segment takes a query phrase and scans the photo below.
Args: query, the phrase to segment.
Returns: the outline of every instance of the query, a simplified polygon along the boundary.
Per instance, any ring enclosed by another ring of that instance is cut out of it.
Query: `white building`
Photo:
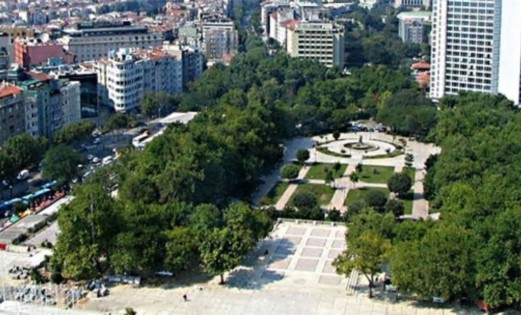
[[[395,0],[394,5],[397,9],[398,7],[411,8],[419,8],[423,7],[425,8],[429,8],[431,0]]]
[[[518,105],[520,101],[521,55],[521,20],[518,15],[521,10],[521,0],[475,0],[469,1],[433,0],[433,20],[430,95],[434,99],[438,99],[447,94],[456,94],[460,91],[473,91],[489,93],[502,93]]]
[[[149,31],[146,27],[132,26],[128,24],[122,25],[103,25],[103,27],[87,26],[80,26],[76,29],[68,29],[64,30],[65,36],[57,40],[64,45],[64,49],[75,54],[77,62],[99,59],[107,55],[108,52],[122,48],[134,48],[147,49],[153,47],[160,47],[163,41],[162,34]]]
[[[62,127],[79,121],[81,120],[81,110],[80,87],[80,82],[76,81],[68,81],[61,80],[59,89],[61,96],[62,120]]]
[[[318,61],[328,67],[339,66],[337,67],[344,68],[344,27],[330,22],[299,21],[288,26],[287,39],[287,51],[290,56],[295,57],[314,60]]]
[[[98,81],[100,97],[102,102],[112,107],[117,111],[121,111],[126,112],[138,108],[145,93],[150,92],[156,92],[177,93],[182,91],[183,78],[182,75],[182,60],[166,53],[162,50],[142,50],[125,48],[110,52],[108,58],[104,58],[99,60],[94,63],[94,67],[98,75]]]
[[[423,43],[425,39],[424,36],[424,32],[425,24],[430,23],[431,17],[431,13],[423,11],[412,11],[410,12],[404,12],[400,13],[397,17],[399,21],[399,35],[402,41],[406,42]]]

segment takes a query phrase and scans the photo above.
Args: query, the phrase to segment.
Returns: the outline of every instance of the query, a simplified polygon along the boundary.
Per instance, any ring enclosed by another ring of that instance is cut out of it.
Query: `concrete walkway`
[[[413,188],[414,192],[414,196],[412,214],[413,218],[427,218],[429,213],[428,206],[428,202],[424,198],[424,189],[423,185],[424,177],[424,170],[416,170]]]
[[[337,188],[334,194],[330,203],[327,207],[328,210],[332,210],[334,209],[338,210],[342,213],[347,212],[347,207],[343,204],[346,198],[349,190],[353,185],[349,178],[349,177],[355,170],[355,164],[349,164],[346,169],[346,170],[341,178],[335,180],[335,187]]]
[[[276,210],[283,210],[289,200],[298,187],[298,184],[290,184],[284,193],[277,202],[275,206]],[[304,179],[310,168],[310,166],[306,165],[300,169],[299,174],[296,180],[299,181]]]

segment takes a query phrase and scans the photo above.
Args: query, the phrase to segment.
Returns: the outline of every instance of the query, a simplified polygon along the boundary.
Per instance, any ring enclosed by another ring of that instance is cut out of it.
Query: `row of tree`
[[[339,271],[344,273],[356,268],[366,275],[372,284],[375,275],[382,270],[382,265],[388,261],[393,283],[402,293],[413,294],[424,300],[440,297],[447,300],[468,299],[472,300],[481,299],[491,307],[512,306],[519,307],[521,302],[521,290],[518,282],[521,277],[521,234],[518,227],[521,223],[521,212],[519,201],[521,183],[517,171],[521,164],[521,113],[503,96],[472,93],[462,93],[458,96],[449,96],[441,100],[437,126],[432,133],[432,137],[442,148],[441,154],[430,158],[426,164],[428,172],[425,182],[426,195],[431,201],[431,212],[441,211],[441,221],[396,222],[390,214],[379,214],[373,210],[363,210],[361,214],[353,217],[347,237],[350,247],[336,262]]]

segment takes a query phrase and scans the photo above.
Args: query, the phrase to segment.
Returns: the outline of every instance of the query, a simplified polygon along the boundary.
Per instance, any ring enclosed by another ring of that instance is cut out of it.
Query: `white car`
[[[93,157],[92,162],[93,163],[95,164],[100,163],[100,159],[97,157]]]

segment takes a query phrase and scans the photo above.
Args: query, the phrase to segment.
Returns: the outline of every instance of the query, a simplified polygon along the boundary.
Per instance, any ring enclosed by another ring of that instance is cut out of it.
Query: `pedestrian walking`
[[[183,298],[185,302],[188,301],[187,296],[187,294],[185,294],[184,293]]]

